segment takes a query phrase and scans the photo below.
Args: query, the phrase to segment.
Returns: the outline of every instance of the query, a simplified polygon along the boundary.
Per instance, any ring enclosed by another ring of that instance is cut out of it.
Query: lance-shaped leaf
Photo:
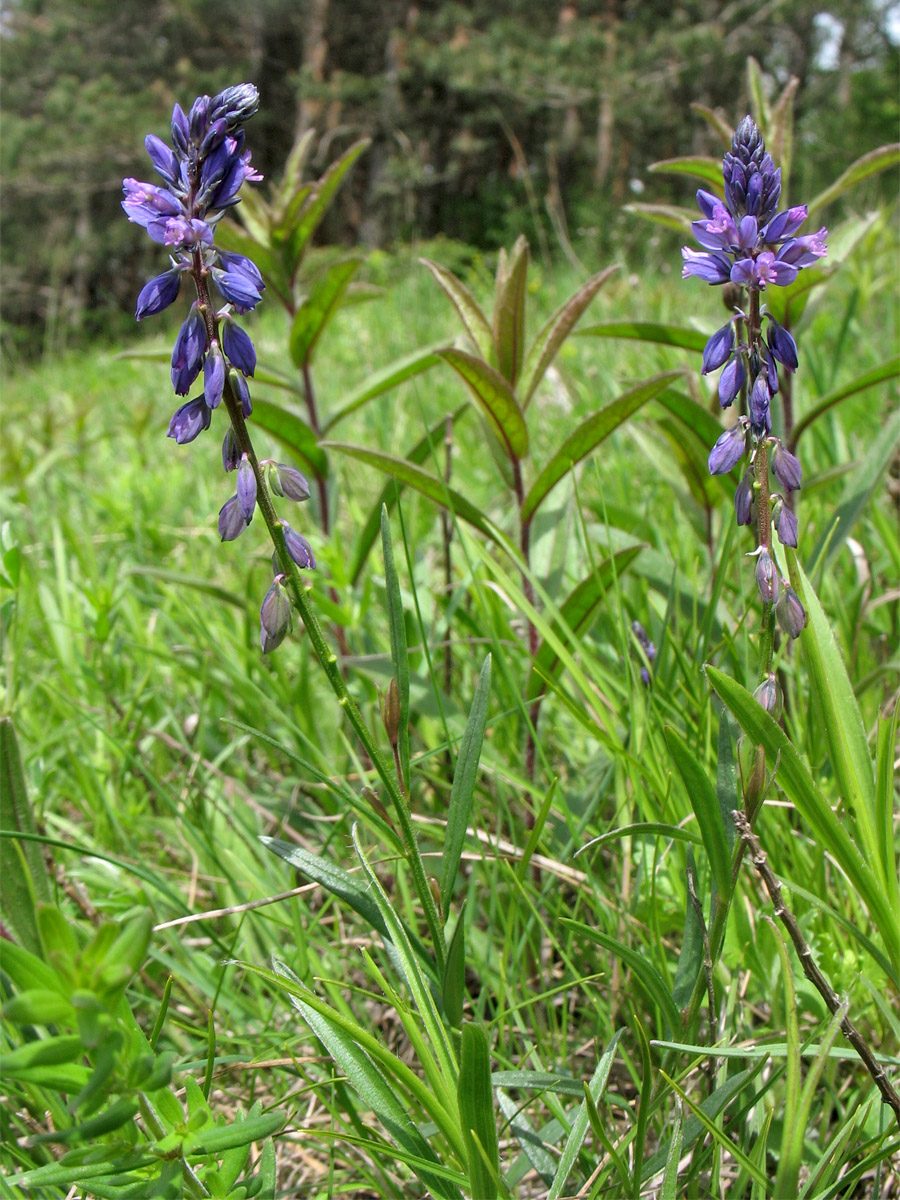
[[[639,545],[625,548],[600,564],[597,569],[574,589],[559,608],[559,616],[551,625],[553,635],[565,646],[572,646],[590,626],[605,595],[615,576],[620,575],[644,548]],[[557,651],[553,640],[545,640],[537,651],[528,685],[527,696],[529,701],[537,698],[545,690],[547,681],[557,678],[565,666]]]
[[[396,476],[385,484],[366,521],[359,532],[353,552],[349,574],[352,584],[356,584],[367,557],[380,529],[382,507],[391,511],[404,485]],[[436,447],[445,435],[448,418],[445,416],[430,429],[412,448],[406,456],[406,461],[419,466],[434,455]],[[453,426],[470,411],[470,407],[466,403],[449,416],[450,421]]]
[[[562,345],[591,301],[605,283],[619,268],[615,265],[594,275],[559,308],[546,322],[538,333],[528,353],[522,372],[522,385],[520,389],[523,410],[527,408],[533,394]]]
[[[710,864],[718,895],[724,899],[728,899],[731,889],[731,857],[724,823],[715,787],[681,735],[673,727],[667,727],[664,732],[668,748],[685,785],[689,800],[694,811]]]
[[[772,111],[769,136],[767,140],[767,146],[774,160],[780,167],[782,174],[782,195],[790,195],[791,172],[793,156],[794,126],[794,98],[801,82],[798,77],[792,76],[782,91]]]
[[[440,361],[435,351],[447,345],[445,340],[419,349],[366,376],[362,383],[345,396],[340,407],[326,417],[323,428],[326,432],[339,422],[374,398],[390,390],[409,379],[429,369]]]
[[[746,64],[747,86],[750,97],[751,106],[756,122],[766,139],[770,138],[770,129],[771,113],[765,90],[765,86],[759,62],[754,57],[749,56]]]
[[[749,692],[724,673],[708,665],[706,671],[710,684],[732,713],[753,743],[764,747],[768,764],[777,764],[776,783],[794,805],[822,848],[832,856],[867,907],[886,944],[894,965],[896,984],[900,974],[900,941],[896,933],[893,909],[885,894],[880,874],[876,875],[814,781],[798,752],[778,725]]]
[[[598,1103],[606,1087],[612,1064],[622,1031],[618,1030],[601,1056],[588,1084],[580,1086],[580,1094],[584,1097],[571,1123],[571,1127],[551,1185],[547,1195],[548,1200],[559,1200],[566,1192],[566,1186],[589,1128],[588,1095],[594,1106]]]
[[[856,185],[873,175],[895,166],[900,160],[900,142],[880,147],[859,158],[829,186],[811,200],[806,207],[810,215]]]
[[[255,425],[269,433],[289,449],[298,458],[305,469],[318,478],[326,478],[329,470],[327,457],[317,441],[314,433],[305,421],[294,412],[262,400],[254,400],[253,419]]]
[[[793,433],[793,443],[795,447],[801,436],[810,425],[820,417],[845,400],[872,386],[885,382],[895,382],[900,366],[900,356],[895,356],[860,375],[823,396],[820,400],[797,421]]]
[[[721,160],[714,159],[704,156],[682,156],[657,162],[650,165],[648,170],[655,173],[667,173],[692,176],[700,179],[718,194],[722,194],[724,190]]]
[[[582,422],[564,442],[539,474],[525,498],[521,512],[521,520],[523,524],[531,520],[538,507],[561,479],[580,461],[590,453],[621,424],[662,391],[681,373],[669,370],[647,380],[626,392]]]
[[[633,203],[622,207],[624,212],[635,215],[667,228],[672,229],[682,235],[690,235],[692,222],[697,218],[697,211],[672,205],[637,203]]]
[[[429,269],[453,304],[465,328],[482,358],[487,362],[493,357],[493,334],[491,326],[471,292],[451,271],[428,259],[421,257],[420,262]]]
[[[340,305],[346,288],[362,261],[358,256],[332,264],[316,279],[295,315],[290,333],[289,348],[293,364],[301,370],[312,361],[317,344],[329,321]]]
[[[510,459],[522,459],[528,455],[528,433],[525,421],[510,383],[496,370],[478,357],[456,349],[439,350],[439,355],[459,374],[466,384],[493,432],[503,446]]]
[[[709,107],[695,101],[690,104],[691,109],[702,117],[718,135],[726,148],[730,148],[734,130],[732,126]]]
[[[316,132],[310,128],[294,144],[285,163],[284,171],[271,206],[273,224],[276,228],[284,221],[290,209],[296,202],[297,196],[311,189],[311,184],[304,184],[303,177],[307,160]]]
[[[484,661],[454,770],[443,850],[440,886],[440,894],[444,910],[448,911],[450,901],[473,804],[474,793],[489,704],[492,659],[490,653]]]
[[[405,792],[409,795],[409,734],[410,682],[405,620],[399,581],[394,559],[387,506],[383,506],[381,513],[381,529],[384,559],[387,608],[390,633],[391,653],[394,674],[392,682],[396,682],[399,708],[396,730],[389,730],[389,736],[396,744],[400,767],[400,782]]]
[[[496,360],[500,373],[514,388],[520,372],[524,353],[527,276],[529,249],[526,239],[520,234],[508,259],[504,251],[500,251],[496,280],[493,319],[493,340]]]
[[[575,332],[577,337],[605,337],[644,341],[701,352],[706,344],[709,336],[697,330],[669,324],[647,322],[613,321],[587,326]]]
[[[462,1028],[458,1099],[461,1125],[468,1152],[471,1195],[482,1200],[495,1200],[498,1194],[499,1170],[499,1150],[491,1084],[490,1053],[487,1036],[482,1026],[468,1021]]]
[[[410,461],[364,447],[340,442],[329,442],[321,443],[323,450],[333,450],[369,464],[426,496],[442,507],[449,509],[490,539],[507,549],[511,548],[506,538],[483,514],[479,509],[458,492]]]
[[[336,192],[353,164],[372,142],[367,138],[356,142],[333,163],[319,180],[304,207],[292,233],[286,244],[289,271],[295,271],[313,234],[323,218]]]

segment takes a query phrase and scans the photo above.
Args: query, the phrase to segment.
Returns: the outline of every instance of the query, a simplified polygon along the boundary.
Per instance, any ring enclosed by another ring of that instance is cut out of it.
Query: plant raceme
[[[193,280],[197,296],[177,335],[171,359],[171,380],[177,396],[186,396],[202,374],[202,392],[179,407],[171,418],[167,435],[183,445],[210,427],[213,411],[225,400],[231,422],[223,440],[222,458],[225,472],[236,472],[236,491],[219,512],[218,529],[222,542],[236,539],[252,521],[261,488],[297,502],[309,498],[307,481],[297,469],[269,460],[257,460],[243,424],[253,411],[247,379],[255,374],[256,354],[252,340],[234,318],[255,309],[266,286],[251,258],[216,247],[215,228],[225,212],[240,202],[239,192],[245,181],[258,182],[263,178],[250,164],[250,151],[244,149],[244,124],[259,108],[257,87],[244,82],[212,96],[198,96],[187,114],[176,103],[171,121],[171,147],[151,133],[144,142],[163,187],[126,177],[122,206],[131,221],[144,227],[153,241],[170,248],[170,269],[149,281],[138,294],[136,319],[160,313],[177,299],[185,273]],[[262,604],[260,641],[264,653],[276,649],[291,628],[291,607],[284,588],[284,576],[276,562],[274,580]],[[282,523],[285,550],[298,568],[315,569],[312,548],[302,535]],[[212,304],[210,282],[225,303],[218,311]]]
[[[797,637],[807,621],[802,604],[786,580],[779,580],[770,530],[773,524],[783,545],[797,548],[798,524],[789,502],[791,492],[801,487],[802,471],[799,461],[771,432],[770,404],[779,389],[779,371],[795,372],[799,354],[793,336],[760,306],[760,293],[770,285],[782,287],[792,284],[800,271],[826,255],[826,228],[805,236],[796,236],[808,215],[805,204],[778,212],[782,178],[753,119],[748,115],[739,123],[723,162],[724,200],[700,188],[696,196],[704,217],[691,225],[702,251],[683,247],[683,278],[695,276],[713,285],[725,285],[733,290],[734,316],[705,343],[702,367],[703,374],[722,368],[718,389],[720,405],[727,409],[740,395],[745,413],[718,438],[709,455],[710,474],[726,474],[749,453],[749,465],[734,494],[737,524],[756,524],[758,532],[756,580],[767,614],[773,605],[780,628],[791,637]],[[783,494],[770,492],[769,470],[783,489]],[[738,304],[744,288],[750,299],[745,312]]]

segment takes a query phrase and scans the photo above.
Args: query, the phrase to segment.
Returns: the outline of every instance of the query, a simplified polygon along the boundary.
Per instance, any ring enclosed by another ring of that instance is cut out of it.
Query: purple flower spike
[[[775,442],[770,462],[772,471],[782,486],[791,491],[800,489],[802,480],[802,470],[799,460],[782,446],[780,442]]]
[[[242,533],[249,523],[243,513],[239,504],[237,494],[231,498],[221,507],[218,518],[218,531],[222,542],[234,540]]]
[[[717,369],[725,363],[731,356],[734,344],[734,324],[730,321],[710,337],[703,350],[702,369],[701,373],[706,374]]]
[[[718,390],[719,400],[721,407],[725,408],[730,406],[743,387],[746,376],[746,372],[742,356],[737,355],[731,359],[723,371],[719,381]]]
[[[222,343],[224,352],[230,364],[247,376],[253,376],[256,366],[256,353],[252,341],[245,331],[229,317],[222,320]]]
[[[252,519],[255,509],[257,493],[257,484],[256,477],[246,452],[242,456],[237,473],[237,497],[238,505],[245,520],[248,524]]]
[[[199,373],[207,347],[206,327],[197,303],[195,302],[188,317],[181,327],[173,350],[171,375],[174,389],[177,395],[186,395]]]
[[[136,319],[140,321],[147,316],[154,315],[164,310],[177,298],[180,288],[182,273],[180,268],[173,269],[153,278],[142,288],[137,300],[136,311]]]
[[[711,475],[727,474],[740,460],[745,452],[745,432],[742,424],[738,424],[721,434],[709,455],[708,468]]]
[[[776,618],[782,631],[793,639],[797,638],[807,623],[808,617],[802,603],[794,590],[788,586],[784,590],[775,607]]]
[[[292,617],[290,600],[283,582],[285,576],[278,574],[266,594],[260,610],[261,638],[261,648],[263,653],[270,653],[279,646],[292,627]]]
[[[779,582],[777,570],[773,560],[765,548],[761,548],[758,554],[756,569],[756,579],[761,598],[766,603],[773,603],[777,600],[779,593]]]
[[[288,553],[293,561],[300,567],[306,569],[314,569],[316,565],[312,551],[306,539],[301,535],[297,533],[286,523],[282,522],[285,543]]]
[[[781,544],[797,549],[798,541],[798,524],[796,516],[790,508],[782,502],[775,520],[775,525]]]
[[[181,406],[172,416],[169,426],[167,436],[173,438],[177,444],[186,444],[192,441],[203,431],[209,428],[211,414],[202,395]]]

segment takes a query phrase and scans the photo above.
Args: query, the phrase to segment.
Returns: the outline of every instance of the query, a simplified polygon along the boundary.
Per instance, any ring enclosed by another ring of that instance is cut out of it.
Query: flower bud
[[[167,436],[173,438],[179,444],[185,444],[194,440],[201,431],[209,428],[211,417],[211,413],[202,395],[180,406],[173,415],[170,421]]]
[[[218,518],[218,531],[223,542],[234,540],[243,532],[249,522],[245,517],[238,502],[238,496],[234,495],[221,507]]]
[[[719,381],[718,390],[720,405],[724,408],[729,407],[740,392],[745,380],[746,372],[742,356],[739,354],[734,356],[724,369]]]
[[[147,316],[157,314],[173,303],[179,293],[182,275],[181,269],[175,268],[151,279],[141,290],[138,297],[136,308],[136,319],[139,321]]]
[[[246,420],[252,413],[252,406],[250,398],[249,388],[243,375],[239,371],[232,369],[228,373],[229,382],[236,397],[239,401],[241,405],[243,415]]]
[[[790,508],[782,501],[775,518],[775,526],[782,544],[797,549],[798,539],[798,525],[796,516]]]
[[[711,475],[726,474],[738,463],[745,453],[745,431],[743,426],[739,423],[724,432],[717,440],[709,455],[708,462],[708,468]]]
[[[260,639],[262,652],[269,653],[279,646],[292,627],[291,605],[287,591],[283,584],[284,577],[278,574],[266,594],[260,610],[261,635]]]
[[[255,474],[247,454],[243,453],[237,472],[237,498],[238,506],[247,524],[252,520],[256,504],[257,490],[257,483]]]
[[[206,328],[198,305],[195,301],[188,316],[182,325],[174,345],[171,363],[171,375],[174,389],[177,395],[186,395],[199,373],[207,347]]]
[[[780,442],[776,442],[774,446],[770,460],[771,471],[782,485],[789,490],[797,490],[801,487],[802,477],[802,469],[798,459],[789,451],[782,446]]]
[[[779,582],[777,570],[773,560],[765,548],[761,548],[758,554],[755,574],[760,595],[764,603],[773,603],[778,600],[779,590]]]
[[[233,428],[230,424],[223,441],[222,453],[223,467],[226,472],[230,472],[237,469],[241,460],[241,454]]]
[[[225,379],[225,371],[224,358],[219,344],[214,342],[210,348],[204,364],[204,394],[208,407],[212,409],[217,408],[222,399]]]
[[[755,495],[754,488],[754,477],[752,469],[748,469],[745,473],[735,492],[734,499],[736,521],[739,526],[751,525],[753,518],[753,503]]]
[[[731,356],[734,343],[734,324],[730,321],[710,337],[703,350],[701,374],[706,374],[721,367]]]
[[[793,639],[799,636],[806,624],[808,619],[807,614],[797,594],[791,587],[786,586],[775,607],[776,618],[782,631]]]
[[[782,706],[782,697],[776,681],[775,675],[770,673],[756,689],[753,694],[761,707],[777,720],[780,714]]]
[[[306,539],[291,528],[286,522],[281,522],[287,551],[292,560],[300,567],[306,569],[315,569],[315,560],[311,549]]]
[[[771,427],[770,410],[771,388],[770,390],[766,371],[761,371],[756,377],[749,399],[749,413],[752,427],[755,432],[769,432]]]
[[[253,376],[257,361],[254,345],[248,334],[232,318],[224,318],[222,322],[222,344],[225,355],[231,365],[239,370],[246,376]]]
[[[272,490],[278,495],[299,502],[307,500],[310,494],[308,483],[302,473],[295,468],[279,463],[273,463],[270,478]]]

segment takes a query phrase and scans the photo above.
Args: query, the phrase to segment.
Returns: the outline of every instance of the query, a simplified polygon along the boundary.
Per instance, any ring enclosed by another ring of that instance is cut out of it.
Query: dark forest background
[[[799,80],[792,203],[814,193],[862,153],[898,137],[898,6],[875,0],[734,0],[471,0],[464,4],[430,0],[178,0],[18,0],[2,10],[2,338],[7,362],[58,350],[92,336],[120,337],[131,324],[135,291],[159,267],[157,251],[126,222],[119,207],[122,176],[153,177],[142,144],[148,130],[167,137],[171,106],[246,78],[259,85],[263,104],[249,131],[255,164],[270,178],[278,176],[295,138],[311,127],[319,135],[311,168],[317,172],[361,135],[373,138],[323,228],[323,239],[375,247],[442,236],[491,250],[524,232],[544,255],[572,246],[591,268],[612,252],[647,262],[647,225],[622,209],[630,200],[687,200],[691,184],[646,174],[651,162],[676,155],[722,152],[713,130],[689,106],[701,102],[734,123],[747,109],[745,60],[756,57],[775,96],[793,75]],[[895,178],[878,180],[879,200],[896,193]]]

